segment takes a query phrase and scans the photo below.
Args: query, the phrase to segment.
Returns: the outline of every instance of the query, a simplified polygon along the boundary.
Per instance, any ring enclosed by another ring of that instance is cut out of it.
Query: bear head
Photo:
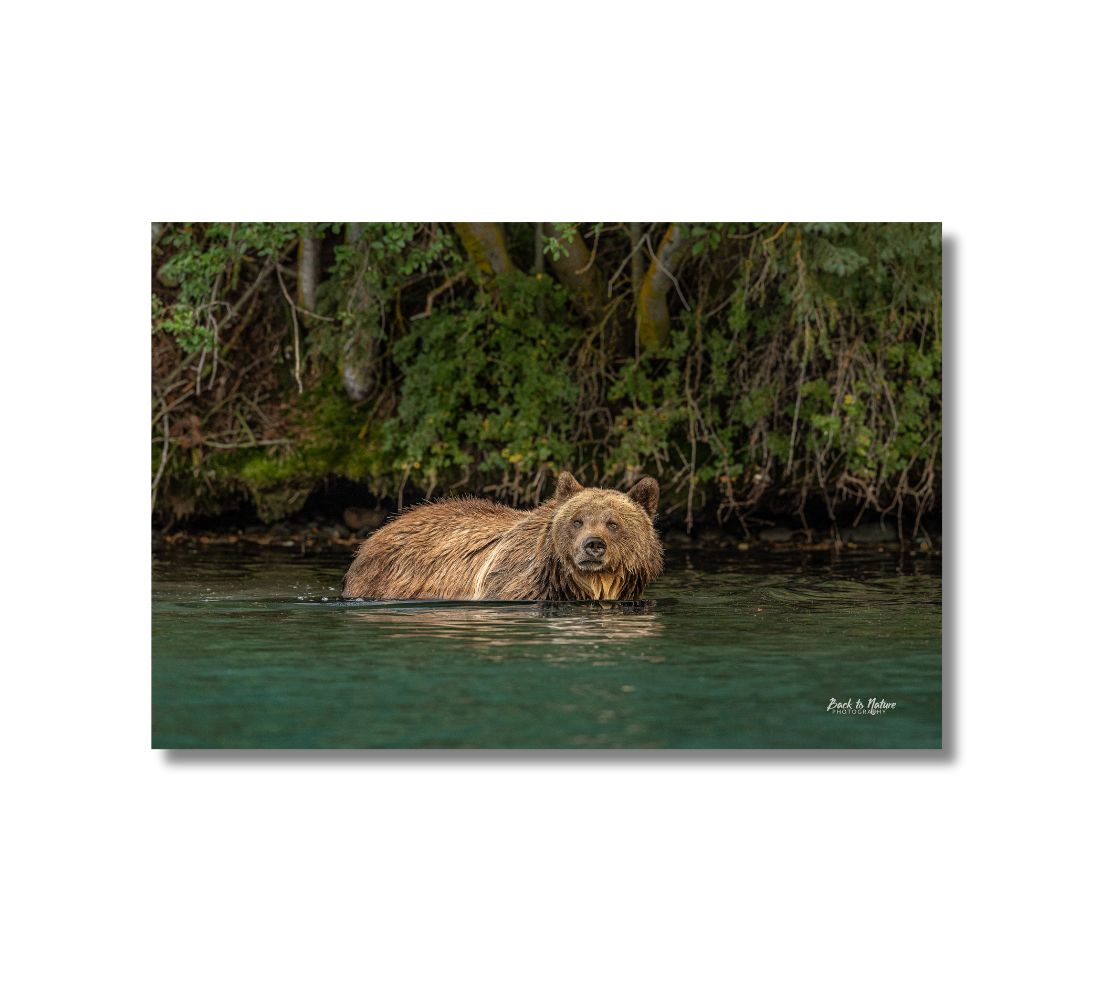
[[[659,485],[651,476],[643,478],[625,493],[611,489],[585,488],[567,471],[559,476],[555,497],[555,507],[549,530],[553,551],[572,575],[589,574],[650,579],[661,570],[662,550],[653,526],[659,499]]]

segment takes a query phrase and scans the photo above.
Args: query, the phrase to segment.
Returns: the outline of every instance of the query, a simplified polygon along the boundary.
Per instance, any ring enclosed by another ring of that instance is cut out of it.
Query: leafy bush
[[[760,512],[804,512],[815,504],[838,518],[866,508],[918,516],[940,504],[941,400],[941,235],[937,224],[679,224],[680,252],[671,258],[667,334],[644,348],[633,334],[637,287],[668,229],[626,224],[513,224],[489,234],[504,241],[508,265],[468,254],[450,225],[337,224],[165,225],[153,246],[153,507],[164,516],[226,509],[248,496],[273,517],[295,505],[321,477],[334,474],[365,482],[380,496],[479,490],[516,503],[539,500],[557,470],[568,467],[588,481],[625,485],[644,472],[658,475],[673,516],[749,520]],[[311,309],[299,278],[301,247],[321,251]],[[569,260],[589,261],[574,276]]]

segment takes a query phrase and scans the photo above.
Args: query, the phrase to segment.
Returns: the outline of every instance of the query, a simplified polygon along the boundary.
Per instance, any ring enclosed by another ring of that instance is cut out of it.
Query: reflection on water
[[[153,745],[164,747],[638,747],[937,747],[941,730],[941,579],[938,559],[812,554],[777,557],[725,553],[669,553],[667,572],[637,604],[390,602],[342,601],[338,596],[345,555],[217,551],[155,557],[153,587]],[[885,698],[899,708],[876,718],[828,714],[829,700]]]
[[[505,646],[518,647],[545,644],[569,644],[579,646],[589,641],[615,643],[649,638],[661,631],[662,623],[653,611],[653,602],[645,601],[634,604],[545,604],[501,602],[475,604],[459,603],[390,603],[354,602],[348,616],[350,620],[367,622],[379,629],[382,637],[396,640],[439,639],[498,647]]]

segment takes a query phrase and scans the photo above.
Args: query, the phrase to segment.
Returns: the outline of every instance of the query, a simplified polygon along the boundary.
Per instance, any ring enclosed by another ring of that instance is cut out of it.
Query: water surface
[[[340,582],[350,560],[347,552],[313,553],[217,548],[206,551],[176,551],[153,555],[153,746],[164,748],[419,748],[442,747],[555,748],[933,748],[941,745],[941,566],[937,557],[855,554],[668,551],[666,571],[638,606],[510,603],[381,603],[340,601]],[[897,706],[877,715],[825,711],[831,701],[868,704],[872,697]]]

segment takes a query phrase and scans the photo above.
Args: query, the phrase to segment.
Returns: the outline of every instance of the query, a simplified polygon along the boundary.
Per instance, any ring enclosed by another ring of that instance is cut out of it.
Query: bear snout
[[[601,538],[597,536],[591,536],[584,540],[582,544],[582,550],[588,556],[596,560],[601,560],[606,551],[606,542]]]

